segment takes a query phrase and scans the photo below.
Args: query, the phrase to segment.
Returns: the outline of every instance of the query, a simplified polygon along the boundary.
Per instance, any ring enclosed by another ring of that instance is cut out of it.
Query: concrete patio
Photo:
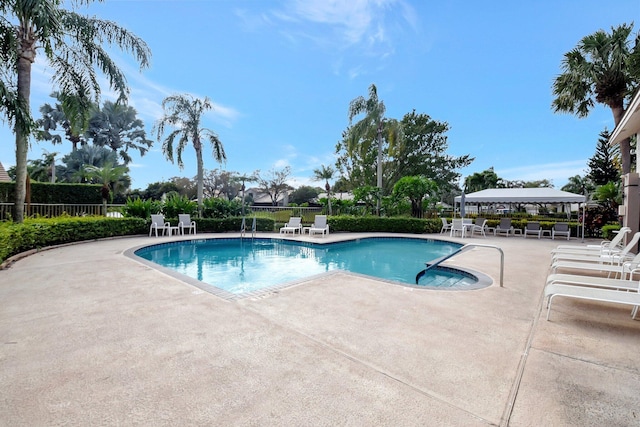
[[[542,294],[552,248],[567,241],[513,237],[450,239],[499,246],[505,253],[504,288],[499,287],[500,256],[496,250],[481,248],[461,254],[448,263],[484,272],[495,280],[490,288],[471,291],[440,291],[400,286],[339,272],[253,297],[230,302],[124,256],[125,250],[145,244],[181,239],[177,237],[150,238],[141,236],[74,244],[32,254],[0,272],[0,389],[0,426],[78,425],[359,426],[492,426],[587,426],[640,425],[637,394],[640,389],[640,322],[631,319],[629,307],[557,298],[548,322]],[[329,241],[364,235],[339,233],[302,240]]]

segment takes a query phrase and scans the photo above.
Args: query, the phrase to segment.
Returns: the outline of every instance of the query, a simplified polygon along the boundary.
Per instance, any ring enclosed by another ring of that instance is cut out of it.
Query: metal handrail
[[[427,267],[416,276],[416,285],[418,282],[419,278],[423,275],[430,269],[437,266],[443,262],[451,258],[456,255],[466,251],[475,247],[479,247],[492,248],[496,249],[500,252],[501,256],[500,275],[500,287],[503,287],[504,265],[504,254],[503,250],[499,247],[492,245],[469,243],[459,248],[455,251],[447,255],[435,260],[433,263],[427,263]]]

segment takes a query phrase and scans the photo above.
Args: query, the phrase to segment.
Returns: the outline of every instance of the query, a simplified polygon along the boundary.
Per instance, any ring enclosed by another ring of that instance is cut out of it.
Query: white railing
[[[55,217],[64,215],[75,216],[103,215],[103,204],[53,204],[32,203],[26,204],[24,212],[25,218],[34,217]],[[10,219],[12,215],[13,203],[0,203],[0,220],[6,220]],[[107,211],[119,211],[124,205],[107,204]]]

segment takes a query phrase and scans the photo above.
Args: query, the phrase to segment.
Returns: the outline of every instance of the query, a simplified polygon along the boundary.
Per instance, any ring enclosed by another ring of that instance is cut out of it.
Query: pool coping
[[[472,276],[478,279],[476,283],[464,287],[437,287],[422,285],[415,285],[339,269],[312,275],[302,278],[273,285],[253,291],[240,293],[233,293],[194,278],[136,255],[135,251],[152,246],[163,246],[191,241],[216,240],[224,239],[235,240],[240,240],[244,237],[211,236],[204,238],[197,238],[191,236],[182,239],[141,245],[125,250],[124,255],[129,258],[172,277],[225,300],[234,301],[250,298],[259,298],[318,279],[331,277],[339,273],[409,288],[427,291],[444,291],[448,292],[481,290],[495,285],[494,280],[489,276],[479,271],[460,266],[442,265],[437,267],[449,271],[457,271],[463,274]],[[290,238],[268,237],[256,237],[256,239],[283,241],[306,245],[326,245],[363,240],[402,239],[408,239],[459,244],[458,242],[441,239],[426,238],[403,236],[384,235],[364,237],[361,236],[330,241],[319,242]]]

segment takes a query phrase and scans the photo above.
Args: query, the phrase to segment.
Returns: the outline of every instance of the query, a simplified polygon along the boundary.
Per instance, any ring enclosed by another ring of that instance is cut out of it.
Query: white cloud
[[[417,20],[416,15],[412,7],[403,0],[290,0],[283,10],[271,11],[273,19],[289,25],[288,33],[294,33],[298,36],[304,34],[320,43],[330,45],[333,49],[337,46],[342,49],[357,45],[362,46],[376,47],[384,46],[384,54],[391,44],[390,23],[403,22],[399,27],[406,27],[406,23],[415,30]],[[318,28],[323,37],[315,37],[308,35]],[[327,34],[335,38],[327,41]],[[327,27],[333,31],[327,32]]]
[[[533,181],[545,179],[553,181],[555,187],[561,187],[567,182],[568,178],[577,175],[584,176],[586,172],[588,160],[582,159],[563,162],[550,163],[515,167],[506,169],[496,169],[496,174],[501,178],[513,181],[514,180]]]

